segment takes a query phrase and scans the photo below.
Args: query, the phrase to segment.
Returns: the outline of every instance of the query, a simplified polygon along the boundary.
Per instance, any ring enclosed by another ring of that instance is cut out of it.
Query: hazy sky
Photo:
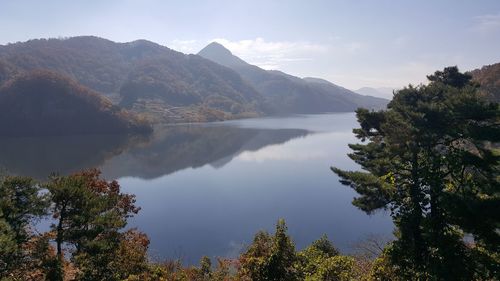
[[[269,0],[171,1],[149,0],[85,0],[80,1],[60,0],[56,1],[44,0],[0,0],[0,44],[38,38],[95,35],[116,41],[123,42],[139,39],[147,39],[186,53],[196,53],[207,43],[216,40],[247,61],[268,69],[278,69],[297,76],[311,76],[324,78],[348,88],[355,89],[365,86],[380,87],[400,87],[409,83],[425,82],[425,75],[449,65],[458,65],[461,70],[470,70],[486,64],[500,62],[500,0],[432,0],[424,1],[384,0],[346,1],[324,0],[301,0],[277,1]]]

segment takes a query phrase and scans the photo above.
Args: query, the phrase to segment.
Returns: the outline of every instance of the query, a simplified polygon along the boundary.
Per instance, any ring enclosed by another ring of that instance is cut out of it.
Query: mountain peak
[[[217,42],[212,42],[205,47],[199,51],[198,55],[215,62],[228,67],[236,66],[247,65],[247,63],[231,53],[231,51],[226,48],[221,44]]]
[[[214,53],[218,53],[222,55],[227,55],[231,56],[233,55],[230,50],[229,50],[219,43],[214,41],[209,44],[200,51],[199,54],[207,52]]]

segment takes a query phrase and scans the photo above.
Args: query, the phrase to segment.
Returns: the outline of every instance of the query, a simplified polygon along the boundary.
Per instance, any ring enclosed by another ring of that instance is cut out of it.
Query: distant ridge
[[[375,109],[384,108],[389,101],[379,98],[362,96],[325,80],[314,78],[307,78],[303,79],[278,71],[267,71],[256,66],[247,63],[233,54],[221,44],[214,42],[208,45],[197,54],[201,56],[228,67],[234,70],[238,73],[264,96],[266,109],[271,113],[310,113],[333,112],[344,112],[353,111],[359,107],[365,107]]]
[[[377,88],[367,87],[363,87],[359,89],[354,91],[355,92],[362,95],[366,95],[391,99],[392,99],[394,89],[393,88],[385,87]]]

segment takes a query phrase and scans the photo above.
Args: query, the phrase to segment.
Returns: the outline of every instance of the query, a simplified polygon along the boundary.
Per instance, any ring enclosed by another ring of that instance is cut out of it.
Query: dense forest
[[[59,135],[94,134],[147,133],[153,130],[146,121],[133,114],[114,105],[108,100],[68,78],[56,73],[41,70],[26,73],[4,83],[0,88],[0,136],[36,136]]]
[[[0,181],[0,280],[258,280],[322,280],[497,280],[500,275],[500,219],[500,153],[497,146],[500,141],[500,104],[487,100],[470,74],[460,73],[456,67],[450,67],[428,76],[429,84],[415,87],[411,85],[397,92],[386,110],[374,111],[359,108],[357,115],[360,127],[353,130],[360,143],[349,145],[353,151],[349,156],[364,169],[352,172],[333,167],[343,184],[354,189],[359,195],[352,203],[368,214],[383,209],[389,210],[395,225],[394,240],[385,244],[376,240],[366,241],[357,253],[346,255],[339,252],[326,237],[322,237],[305,248],[297,250],[283,220],[279,220],[273,233],[259,231],[237,259],[213,259],[203,257],[198,266],[183,266],[181,261],[157,261],[148,257],[149,238],[138,229],[126,229],[127,219],[141,212],[133,195],[122,193],[118,182],[103,179],[98,170],[87,170],[67,176],[51,175],[48,180],[39,182],[27,177],[3,176]],[[34,223],[44,216],[50,216],[53,222],[49,231],[42,233],[34,231]]]

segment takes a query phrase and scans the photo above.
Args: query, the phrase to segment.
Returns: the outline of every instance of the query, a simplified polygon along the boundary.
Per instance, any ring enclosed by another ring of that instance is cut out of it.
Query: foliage
[[[0,179],[0,278],[16,272],[19,268],[23,268],[31,262],[28,253],[27,247],[32,234],[29,229],[31,221],[44,215],[47,205],[46,197],[40,193],[40,187],[31,179],[26,177],[8,176]]]
[[[488,98],[496,102],[500,102],[500,63],[484,66],[480,69],[477,69],[470,72],[474,80],[480,84],[480,89],[481,93],[485,95]]]
[[[360,194],[352,203],[368,213],[382,208],[390,210],[397,229],[395,234],[397,239],[386,253],[399,277],[410,279],[420,276],[424,279],[470,280],[478,272],[478,266],[472,258],[471,248],[464,244],[464,233],[471,233],[475,241],[493,253],[498,251],[500,235],[497,230],[500,222],[496,214],[500,213],[499,170],[499,157],[492,152],[490,143],[499,141],[500,131],[499,123],[500,113],[498,104],[485,101],[478,93],[478,86],[470,81],[472,76],[460,73],[456,67],[450,67],[429,76],[430,84],[416,87],[410,86],[397,92],[385,111],[373,112],[359,108],[357,115],[361,128],[353,130],[357,138],[366,143],[349,145],[353,152],[348,155],[366,171],[344,171],[337,168],[332,168],[341,178],[342,183],[350,186]]]
[[[309,276],[308,276],[303,280],[310,281],[347,281],[355,279],[355,262],[354,258],[346,256],[333,256],[335,257],[330,257],[323,260],[319,263],[315,272]]]
[[[275,234],[272,236],[265,232],[260,232],[255,236],[254,241],[240,259],[243,275],[248,277],[252,280],[299,280],[299,274],[295,266],[297,259],[294,245],[291,239],[287,234],[287,228],[284,220],[279,220],[276,226]]]
[[[322,236],[321,238],[315,241],[308,247],[298,253],[298,267],[301,272],[303,272],[305,278],[307,279],[317,275],[318,269],[322,266],[324,270],[326,266],[324,264],[328,259],[339,255],[338,251],[331,243],[326,236]]]
[[[132,233],[122,234],[118,231],[125,227],[127,219],[140,210],[134,205],[135,201],[134,196],[120,193],[120,185],[115,181],[108,182],[100,178],[100,172],[96,170],[88,170],[68,176],[53,176],[46,186],[50,193],[52,203],[52,213],[56,223],[51,225],[56,237],[57,253],[61,268],[64,257],[62,246],[66,243],[75,247],[75,251],[73,255],[75,263],[80,269],[79,279],[84,280],[118,280],[113,270],[115,266],[115,249],[123,250],[124,243],[133,244],[130,240],[136,236]]]

